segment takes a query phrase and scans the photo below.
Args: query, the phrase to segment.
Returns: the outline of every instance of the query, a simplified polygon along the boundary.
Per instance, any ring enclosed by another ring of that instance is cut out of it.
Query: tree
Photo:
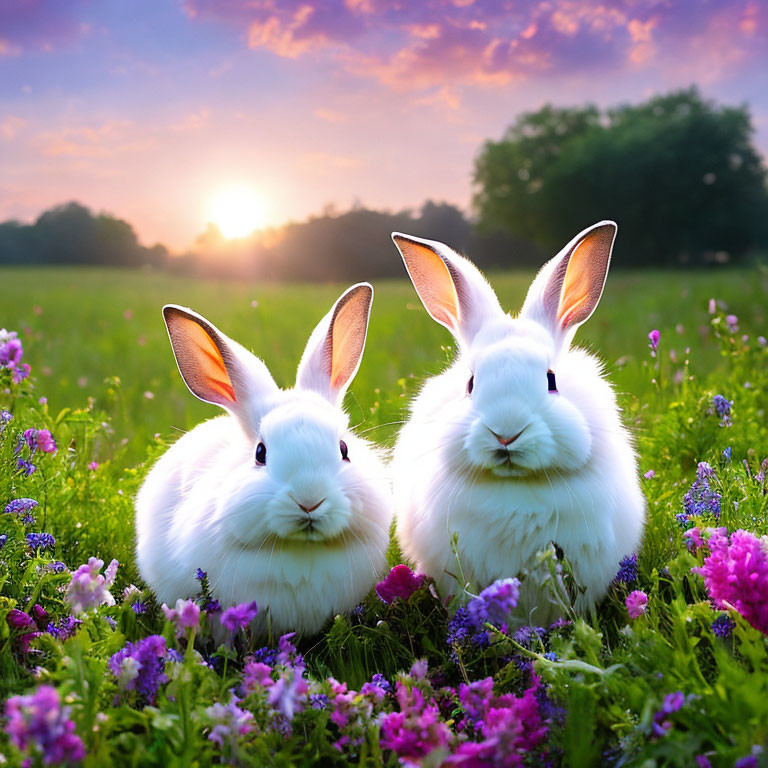
[[[752,142],[753,129],[747,107],[719,107],[703,99],[695,88],[653,98],[637,106],[622,106],[602,113],[592,105],[581,109],[557,109],[547,106],[538,112],[521,116],[499,142],[487,142],[476,162],[474,203],[481,231],[503,230],[551,248],[559,248],[582,228],[606,217],[619,222],[622,264],[650,264],[703,263],[715,259],[738,258],[765,241],[768,198],[765,167]]]

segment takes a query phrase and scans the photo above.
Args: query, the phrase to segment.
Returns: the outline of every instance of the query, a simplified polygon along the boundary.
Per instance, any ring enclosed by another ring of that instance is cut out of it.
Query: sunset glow
[[[242,238],[261,228],[265,225],[265,214],[263,201],[252,190],[245,186],[231,186],[220,190],[210,199],[207,219],[217,226],[223,236],[228,239]]]

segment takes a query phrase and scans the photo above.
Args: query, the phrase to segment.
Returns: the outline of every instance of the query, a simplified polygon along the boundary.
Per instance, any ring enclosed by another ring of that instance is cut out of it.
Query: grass
[[[469,596],[461,593],[448,605],[437,598],[428,580],[411,598],[384,605],[372,592],[354,617],[337,617],[320,636],[301,640],[311,694],[329,696],[328,709],[306,707],[291,719],[282,719],[263,684],[249,687],[243,675],[250,654],[272,653],[246,632],[217,649],[205,623],[179,637],[144,589],[145,612],[136,613],[121,590],[138,579],[133,559],[133,496],[149,464],[181,431],[218,412],[189,395],[176,370],[159,311],[166,301],[191,306],[264,359],[280,385],[289,386],[309,333],[346,285],[261,285],[193,280],[162,274],[86,269],[0,270],[6,289],[0,325],[18,331],[37,381],[0,390],[0,405],[15,415],[0,435],[0,508],[13,497],[39,500],[35,525],[0,512],[0,623],[0,698],[50,683],[60,693],[86,750],[85,765],[340,765],[397,766],[408,756],[405,736],[418,733],[420,753],[413,764],[439,766],[449,753],[476,742],[500,749],[473,717],[459,684],[490,677],[515,734],[505,765],[660,765],[732,766],[738,758],[765,759],[758,749],[768,743],[768,630],[744,605],[714,605],[701,577],[690,572],[707,558],[707,549],[690,552],[682,533],[696,523],[768,535],[768,346],[768,274],[757,270],[611,274],[599,309],[576,339],[602,356],[637,444],[641,472],[656,472],[642,483],[648,500],[648,519],[634,584],[615,584],[595,614],[577,618],[570,609],[568,564],[545,552],[544,564],[572,622],[526,638],[490,626],[451,645],[445,642]],[[422,378],[441,369],[452,354],[450,335],[429,319],[406,280],[377,283],[366,356],[346,402],[354,425],[378,443],[390,445]],[[49,615],[36,624],[66,620],[70,610],[63,594],[72,574],[50,571],[53,555],[72,570],[92,556],[121,561],[113,592],[118,604],[92,611],[69,640],[42,632],[25,651],[19,615],[38,603]],[[168,679],[152,697],[139,693],[107,667],[111,656],[154,633],[177,655],[162,657]],[[701,460],[711,463],[722,512],[681,523],[677,518]],[[27,428],[50,428],[60,448],[56,455],[35,455],[37,471],[28,477],[16,471],[18,436]],[[230,691],[236,691],[253,727],[212,742],[219,704],[232,703]],[[519,308],[532,275],[491,275],[504,307]],[[768,602],[768,545],[753,538],[752,564],[759,588],[758,611]],[[399,686],[398,699],[364,694],[361,687],[377,671]],[[36,750],[0,736],[0,757],[17,766]],[[298,661],[269,659],[275,683],[286,684],[303,670]],[[648,593],[648,611],[629,621],[624,599],[635,587]],[[28,531],[50,531],[57,538],[54,552],[29,549]],[[715,393],[734,401],[729,425],[712,412]],[[727,638],[716,635],[711,622],[725,613],[734,624]],[[647,333],[654,327],[662,331],[658,358],[649,355]],[[420,658],[428,660],[428,678],[409,667]],[[344,694],[330,676],[361,692]],[[738,331],[728,328],[727,313],[738,315]],[[707,307],[713,296],[719,301],[714,316]]]

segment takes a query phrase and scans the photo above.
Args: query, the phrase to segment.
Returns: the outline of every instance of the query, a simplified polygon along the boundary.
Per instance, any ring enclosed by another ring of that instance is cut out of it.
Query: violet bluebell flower
[[[207,572],[203,571],[199,566],[196,570],[195,574],[195,578],[198,580],[202,582],[203,580],[207,578]]]
[[[680,710],[686,701],[683,693],[679,691],[668,694],[665,698],[661,708],[654,716],[652,727],[655,736],[660,737],[666,735],[673,726],[669,716]]]
[[[60,574],[67,570],[67,566],[63,562],[59,561],[53,561],[46,566],[54,573]]]
[[[714,516],[718,521],[721,513],[721,494],[711,488],[711,479],[715,477],[715,472],[707,462],[701,462],[697,469],[697,476],[683,500],[684,512],[675,516],[682,522],[687,522],[693,517],[709,514]]]
[[[13,420],[14,417],[12,413],[4,409],[0,409],[0,435],[2,433],[9,422]]]
[[[638,574],[637,567],[637,555],[633,553],[633,554],[625,556],[619,563],[619,569],[615,578],[615,580],[622,583],[629,584],[636,582]]]
[[[57,624],[50,622],[46,628],[46,632],[55,638],[62,641],[67,639],[73,635],[77,629],[82,623],[82,621],[71,616],[67,616],[60,619]]]
[[[713,621],[711,627],[713,632],[716,636],[724,638],[730,636],[736,625],[734,621],[725,613],[722,613]]]
[[[27,534],[26,537],[27,544],[31,550],[36,550],[43,551],[47,549],[53,549],[55,546],[55,538],[49,533],[43,532],[37,533],[33,532]]]
[[[0,535],[0,550],[6,545],[8,537],[7,534],[4,534]]]
[[[328,695],[321,693],[316,693],[314,694],[310,694],[309,699],[310,706],[314,709],[320,710],[324,709],[328,706],[329,700]]]
[[[724,450],[722,451],[722,455],[723,459],[727,462],[730,462],[732,457],[732,448],[733,447],[729,446]]]
[[[715,413],[722,418],[721,419],[724,426],[730,423],[731,408],[734,402],[726,399],[724,396],[718,394],[713,397],[712,403]]]
[[[24,497],[11,500],[5,507],[5,513],[21,515],[21,514],[30,512],[38,506],[38,502],[34,499]]]
[[[6,731],[13,745],[30,758],[39,755],[45,765],[61,765],[79,762],[85,757],[84,744],[75,732],[75,726],[69,716],[70,711],[69,707],[61,707],[58,691],[51,686],[43,685],[32,694],[24,696],[14,696],[8,699],[5,706],[5,714],[8,719]]]

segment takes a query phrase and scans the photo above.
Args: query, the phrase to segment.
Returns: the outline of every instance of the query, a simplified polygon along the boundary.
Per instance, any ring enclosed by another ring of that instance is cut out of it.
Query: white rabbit
[[[159,601],[169,603],[197,593],[196,568],[207,572],[212,592],[224,607],[256,599],[259,609],[255,630],[265,631],[269,613],[272,631],[316,632],[335,613],[351,611],[384,573],[392,512],[391,494],[384,466],[375,449],[349,432],[348,418],[341,408],[342,398],[361,361],[373,292],[367,282],[348,288],[312,333],[299,366],[295,389],[279,390],[264,363],[194,312],[172,304],[162,311],[180,373],[194,396],[222,407],[229,413],[202,423],[178,440],[158,461],[145,480],[136,500],[137,560],[142,577],[155,591]]]
[[[444,594],[457,591],[457,564],[450,545],[452,534],[458,534],[458,554],[465,578],[481,588],[498,578],[515,576],[535,565],[536,553],[555,541],[571,562],[577,581],[587,588],[578,605],[583,609],[601,599],[617,572],[620,559],[638,549],[645,513],[634,451],[621,419],[614,392],[602,375],[601,363],[586,351],[570,347],[575,330],[594,312],[602,293],[617,227],[605,220],[579,234],[538,272],[517,319],[505,313],[490,285],[473,264],[441,243],[394,233],[393,238],[426,311],[454,335],[459,345],[456,360],[445,372],[428,380],[412,406],[412,414],[397,440],[393,461],[397,530],[404,552],[437,581]],[[540,586],[525,579],[518,607],[520,616],[542,623],[558,615]]]

